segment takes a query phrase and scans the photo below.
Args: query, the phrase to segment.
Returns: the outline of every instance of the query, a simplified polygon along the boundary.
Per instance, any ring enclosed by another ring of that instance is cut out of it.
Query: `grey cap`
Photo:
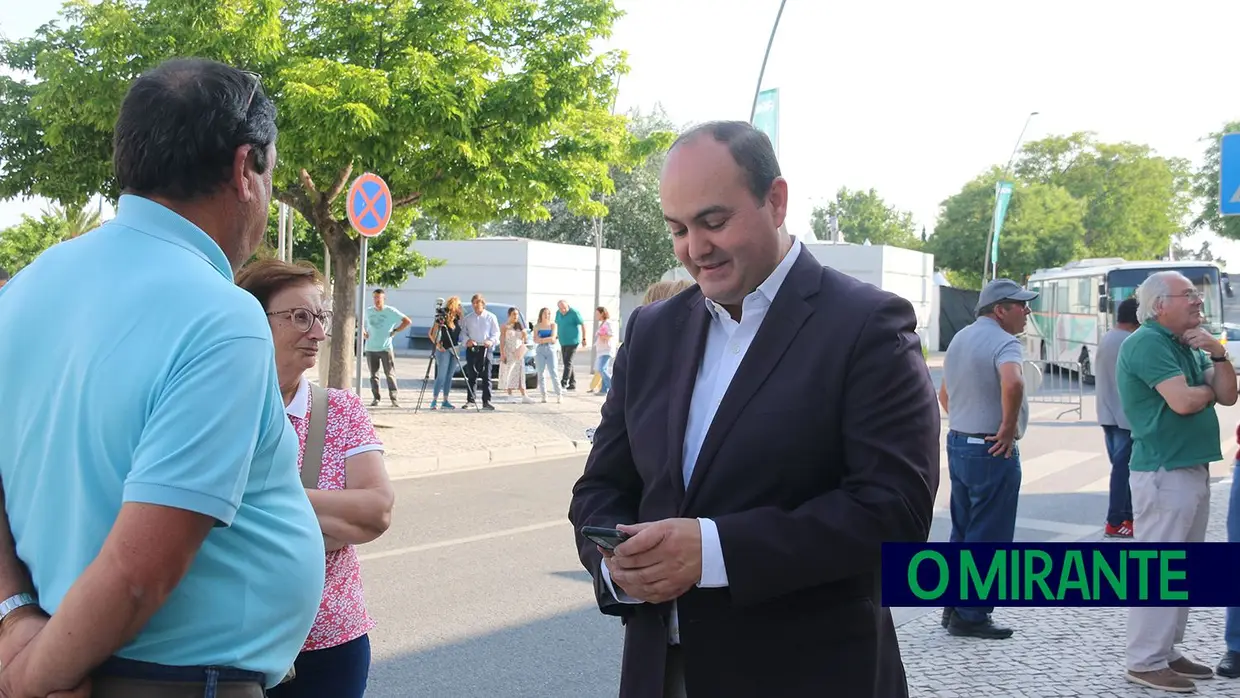
[[[975,311],[979,311],[986,307],[1005,301],[1026,302],[1037,298],[1039,294],[1024,288],[1012,280],[1000,278],[989,283],[981,290]]]

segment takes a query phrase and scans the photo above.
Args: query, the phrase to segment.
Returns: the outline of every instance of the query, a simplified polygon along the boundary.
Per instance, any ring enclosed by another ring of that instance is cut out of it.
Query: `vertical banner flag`
[[[996,206],[994,214],[991,259],[992,266],[997,263],[1000,233],[1003,222],[1013,190],[1013,183],[1000,181],[996,185]]]
[[[777,156],[779,152],[779,113],[778,88],[773,88],[759,93],[757,104],[752,125],[759,130],[765,133],[771,141]]]

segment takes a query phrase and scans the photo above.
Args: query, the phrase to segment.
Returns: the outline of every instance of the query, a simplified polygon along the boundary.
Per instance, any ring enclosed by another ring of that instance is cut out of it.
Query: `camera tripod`
[[[465,365],[461,360],[457,346],[450,334],[444,332],[443,322],[437,319],[437,328],[440,339],[446,339],[446,348],[450,352],[465,375],[466,390],[468,398],[465,408],[472,404],[477,412],[479,408],[473,385],[464,369]],[[433,345],[414,411],[415,415],[420,409],[433,368],[437,368],[437,352]],[[451,377],[449,377],[447,389],[444,396],[445,401],[451,389]],[[490,379],[489,374],[486,379]]]

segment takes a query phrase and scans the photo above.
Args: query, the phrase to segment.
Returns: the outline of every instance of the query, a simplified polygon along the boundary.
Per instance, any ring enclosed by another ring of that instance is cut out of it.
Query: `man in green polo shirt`
[[[1138,542],[1204,542],[1209,513],[1209,462],[1221,460],[1219,421],[1213,405],[1234,405],[1237,400],[1237,375],[1222,344],[1202,328],[1202,297],[1189,279],[1176,271],[1152,273],[1137,290],[1138,317],[1142,325],[1121,345],[1115,374],[1122,408],[1131,425],[1133,442],[1130,471],[1135,537]],[[1189,608],[1135,607],[1129,610],[1126,677],[1131,683],[1174,692],[1194,689],[1193,679],[1211,679],[1212,670],[1185,657],[1174,645],[1183,639]]]

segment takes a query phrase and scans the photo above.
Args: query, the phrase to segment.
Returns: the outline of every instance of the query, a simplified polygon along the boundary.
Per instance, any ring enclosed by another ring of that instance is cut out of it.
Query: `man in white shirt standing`
[[[467,382],[468,405],[476,405],[476,384],[481,381],[482,410],[494,410],[491,400],[491,377],[492,349],[499,339],[499,326],[496,316],[486,309],[485,299],[481,293],[472,296],[473,314],[467,314],[462,319],[462,329],[461,340],[466,349],[464,370]]]
[[[1110,494],[1104,536],[1114,538],[1133,538],[1132,498],[1129,483],[1129,462],[1132,451],[1131,427],[1123,412],[1116,380],[1116,369],[1121,344],[1140,326],[1137,316],[1137,299],[1129,298],[1118,305],[1116,316],[1116,325],[1102,337],[1094,358],[1097,419],[1104,432],[1105,443],[1111,464]]]
[[[570,511],[581,563],[591,573],[599,611],[626,619],[619,698],[692,698],[718,696],[847,696],[851,698],[904,698],[909,694],[892,617],[879,598],[881,543],[927,540],[939,474],[939,412],[916,330],[916,316],[909,302],[822,265],[801,243],[782,231],[789,192],[766,134],[743,122],[722,122],[693,128],[672,145],[661,177],[660,198],[677,257],[698,284],[670,299],[634,310],[614,362],[612,384],[583,474],[574,487]],[[606,552],[580,532],[584,526],[618,529],[627,539]]]

